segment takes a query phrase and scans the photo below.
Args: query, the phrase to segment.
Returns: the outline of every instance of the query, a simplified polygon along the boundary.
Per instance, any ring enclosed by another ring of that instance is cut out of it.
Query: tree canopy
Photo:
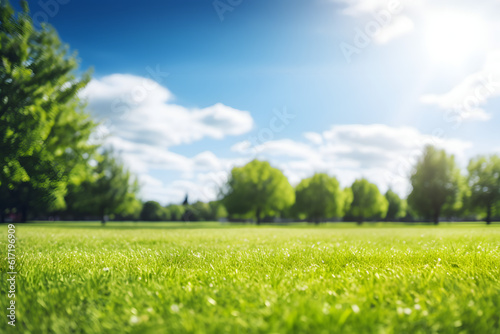
[[[104,224],[106,216],[112,214],[120,214],[126,216],[135,216],[134,211],[138,211],[142,208],[137,203],[136,194],[138,190],[138,185],[135,179],[114,154],[112,151],[105,151],[95,158],[98,159],[95,167],[90,169],[90,174],[79,183],[72,184],[70,190],[66,199],[69,207],[76,211],[91,213],[99,216]]]
[[[460,200],[460,190],[461,178],[460,171],[456,165],[454,156],[446,154],[445,150],[439,150],[432,146],[427,146],[417,163],[410,177],[410,181],[412,186],[412,190],[408,198],[408,204],[418,213],[426,218],[432,218],[435,224],[438,224],[440,217],[444,210],[450,211],[457,207]]]
[[[0,9],[0,150],[0,197],[10,199],[2,203],[2,214],[6,208],[15,208],[22,213],[22,219],[26,221],[29,210],[63,209],[65,204],[63,199],[65,194],[69,174],[76,168],[85,164],[93,149],[87,140],[96,125],[83,110],[83,105],[76,94],[89,82],[89,72],[77,77],[78,61],[75,54],[70,54],[68,47],[61,42],[53,29],[45,25],[39,30],[35,29],[26,2],[22,2],[23,11],[16,15],[8,2],[1,2]]]
[[[276,214],[292,205],[295,200],[295,195],[293,187],[289,184],[288,180],[279,169],[274,168],[266,161],[253,160],[244,166],[232,168],[226,187],[223,191],[223,198],[222,202],[230,215],[239,214],[247,214],[251,213],[256,219],[259,224],[263,216]]]
[[[469,171],[468,181],[471,193],[470,196],[472,206],[486,211],[485,219],[488,225],[491,223],[492,211],[500,205],[500,157],[496,155],[489,156],[480,156],[471,160],[468,166],[468,173]]]
[[[363,178],[355,181],[351,186],[353,198],[349,211],[349,216],[355,219],[358,223],[362,223],[366,219],[381,219],[385,217],[388,209],[388,202],[384,196],[380,192],[376,185]]]
[[[405,217],[407,209],[407,204],[405,200],[400,198],[395,192],[390,189],[388,189],[385,195],[385,197],[388,203],[388,208],[387,213],[385,217],[387,221],[396,221],[404,217]]]
[[[295,206],[296,211],[300,214],[304,214],[308,219],[317,223],[327,218],[340,217],[343,215],[345,195],[341,188],[337,179],[326,174],[322,173],[315,173],[312,177],[304,179],[297,185],[295,192],[296,201]]]

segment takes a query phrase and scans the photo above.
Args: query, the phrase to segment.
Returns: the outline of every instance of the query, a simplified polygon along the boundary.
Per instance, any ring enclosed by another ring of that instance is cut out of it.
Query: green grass
[[[18,263],[17,325],[15,331],[7,327],[5,315],[0,325],[0,332],[61,333],[376,333],[500,333],[500,226],[467,225],[417,226],[331,224],[319,226],[229,226],[216,223],[200,224],[157,223],[110,223],[104,228],[97,223],[61,223],[57,224],[16,224],[17,244],[21,257]],[[3,224],[0,239],[2,279],[1,290],[3,310],[6,306],[6,259],[7,226]]]

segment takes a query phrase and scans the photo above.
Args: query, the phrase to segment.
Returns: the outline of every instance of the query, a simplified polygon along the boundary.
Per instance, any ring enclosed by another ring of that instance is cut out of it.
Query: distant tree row
[[[360,223],[366,220],[389,221],[426,219],[438,224],[441,217],[452,218],[484,218],[489,225],[494,215],[500,214],[500,157],[493,155],[488,157],[480,156],[470,161],[467,175],[462,175],[456,164],[453,156],[432,146],[427,146],[411,173],[410,179],[412,190],[407,199],[402,199],[390,189],[383,196],[376,185],[363,178],[355,181],[350,187],[342,189],[336,178],[320,172],[301,181],[294,189],[280,170],[273,167],[267,162],[255,160],[242,167],[237,167],[232,170],[227,184],[222,192],[222,202],[225,206],[230,218],[254,218],[257,223],[261,222],[263,217],[277,217],[306,220],[317,223],[334,219],[353,220]]]
[[[219,219],[227,217],[227,212],[222,204],[218,201],[214,201],[207,203],[199,201],[189,205],[186,200],[182,205],[172,204],[165,206],[161,206],[157,201],[146,201],[144,204],[140,213],[139,219],[143,221],[215,221]]]

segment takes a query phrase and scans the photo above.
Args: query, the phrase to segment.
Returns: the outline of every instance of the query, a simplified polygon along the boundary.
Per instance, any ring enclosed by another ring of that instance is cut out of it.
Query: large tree
[[[363,178],[361,179],[355,180],[351,187],[353,198],[348,215],[356,220],[360,224],[366,219],[381,219],[385,217],[388,209],[388,203],[385,197],[380,192],[376,185]]]
[[[88,143],[88,138],[95,125],[84,111],[77,94],[89,81],[89,74],[77,75],[78,63],[75,54],[70,53],[68,47],[61,42],[53,29],[45,25],[39,30],[35,29],[31,20],[27,3],[22,1],[22,12],[16,14],[7,1],[1,1],[0,6],[0,153],[0,198],[8,198],[8,201],[2,201],[2,217],[6,208],[15,208],[21,212],[23,221],[27,219],[29,210],[44,211],[65,207],[63,199],[69,174],[79,165],[84,165],[92,148]]]
[[[395,192],[390,189],[389,188],[385,194],[385,198],[387,199],[388,203],[388,208],[387,213],[385,217],[387,221],[395,221],[401,218],[405,217],[407,208],[407,202],[399,197]]]
[[[486,211],[485,219],[487,224],[491,224],[492,213],[493,209],[500,204],[500,157],[497,155],[492,155],[488,157],[480,156],[471,160],[468,166],[468,181],[470,189],[470,195],[471,205],[475,208],[482,209]]]
[[[431,218],[435,224],[439,224],[439,219],[444,211],[452,212],[459,208],[461,192],[461,185],[462,179],[459,168],[456,165],[453,155],[447,155],[445,151],[437,149],[432,146],[426,146],[422,155],[416,164],[410,178],[412,190],[408,198],[408,203],[417,213],[426,218]]]
[[[295,195],[293,187],[289,184],[288,180],[280,170],[272,167],[268,162],[255,160],[242,167],[235,167],[232,170],[225,189],[223,189],[223,198],[222,202],[230,215],[239,214],[245,215],[251,213],[256,219],[259,225],[263,216],[274,215],[289,207],[294,203]]]
[[[107,150],[96,157],[97,163],[95,167],[91,169],[90,174],[80,183],[72,184],[66,197],[68,207],[71,211],[90,214],[97,215],[101,218],[102,223],[106,223],[106,217],[110,215],[121,215],[125,216],[133,214],[130,209],[140,210],[142,208],[136,205],[138,201],[136,197],[138,190],[138,185],[137,181],[118,159],[112,151]]]
[[[327,218],[342,217],[344,206],[344,193],[339,184],[336,178],[323,173],[315,173],[312,177],[304,179],[298,184],[295,190],[295,195],[296,199],[295,206],[297,213],[305,215],[308,219],[318,223]]]

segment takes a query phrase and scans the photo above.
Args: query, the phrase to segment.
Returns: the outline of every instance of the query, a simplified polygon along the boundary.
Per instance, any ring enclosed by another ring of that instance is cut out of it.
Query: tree
[[[211,206],[212,214],[213,218],[210,220],[217,220],[223,218],[227,218],[228,214],[226,209],[224,205],[220,202],[222,201],[211,201],[210,203],[209,201],[210,208]]]
[[[385,197],[388,202],[388,208],[387,213],[385,217],[387,221],[395,221],[406,216],[407,204],[405,200],[400,198],[396,193],[390,189],[386,191]]]
[[[460,188],[461,178],[460,171],[457,167],[453,155],[449,156],[444,150],[439,150],[432,146],[427,146],[414,168],[410,177],[410,181],[413,189],[408,198],[408,203],[417,213],[426,218],[432,218],[435,224],[439,224],[439,219],[443,211],[450,211],[458,209],[460,205],[461,187]]]
[[[344,194],[339,185],[339,183],[336,178],[323,173],[315,173],[312,177],[304,179],[296,186],[295,195],[296,200],[295,205],[298,213],[305,214],[308,218],[318,224],[322,220],[333,217],[339,217],[343,214],[344,204]]]
[[[148,201],[144,203],[140,216],[140,219],[144,221],[163,221],[168,220],[167,214],[167,210],[158,203],[159,202],[153,201]]]
[[[295,197],[294,189],[280,170],[272,167],[268,162],[255,160],[242,167],[236,167],[232,169],[230,176],[225,189],[223,191],[223,198],[222,202],[230,215],[237,214],[253,214],[259,225],[263,216],[273,215],[289,207],[294,203]]]
[[[342,215],[344,216],[349,213],[352,203],[353,199],[353,195],[352,188],[350,187],[345,187],[343,191],[344,198],[344,202]]]
[[[352,190],[353,198],[348,215],[352,217],[360,224],[366,219],[380,219],[385,217],[388,207],[388,203],[386,199],[379,191],[378,187],[374,184],[363,178],[355,181],[351,187]]]
[[[471,193],[470,198],[472,206],[486,210],[486,223],[491,224],[492,212],[496,205],[500,205],[500,157],[497,155],[492,155],[488,157],[480,156],[470,161],[468,167],[468,182]]]
[[[166,208],[169,214],[169,220],[174,221],[179,221],[183,220],[184,215],[186,210],[185,206],[181,205],[171,204],[172,205],[168,205]]]
[[[65,208],[64,197],[69,175],[78,165],[85,165],[93,149],[87,142],[95,125],[83,110],[83,105],[76,94],[88,83],[90,77],[87,72],[77,79],[78,62],[74,53],[70,54],[67,46],[62,44],[54,30],[45,24],[40,30],[34,29],[29,13],[27,2],[22,2],[22,11],[17,16],[8,1],[1,1],[0,6],[0,150],[0,198],[10,198],[0,209],[3,213],[7,205],[18,209],[22,214],[22,219],[26,220],[30,210],[43,211]]]
[[[133,178],[131,174],[115,156],[112,151],[104,151],[101,155],[97,156],[97,164],[91,171],[90,175],[79,184],[73,185],[66,199],[70,208],[75,211],[85,212],[99,215],[103,224],[106,222],[106,216],[113,214],[127,214],[129,206],[135,203],[138,186],[137,181]]]

